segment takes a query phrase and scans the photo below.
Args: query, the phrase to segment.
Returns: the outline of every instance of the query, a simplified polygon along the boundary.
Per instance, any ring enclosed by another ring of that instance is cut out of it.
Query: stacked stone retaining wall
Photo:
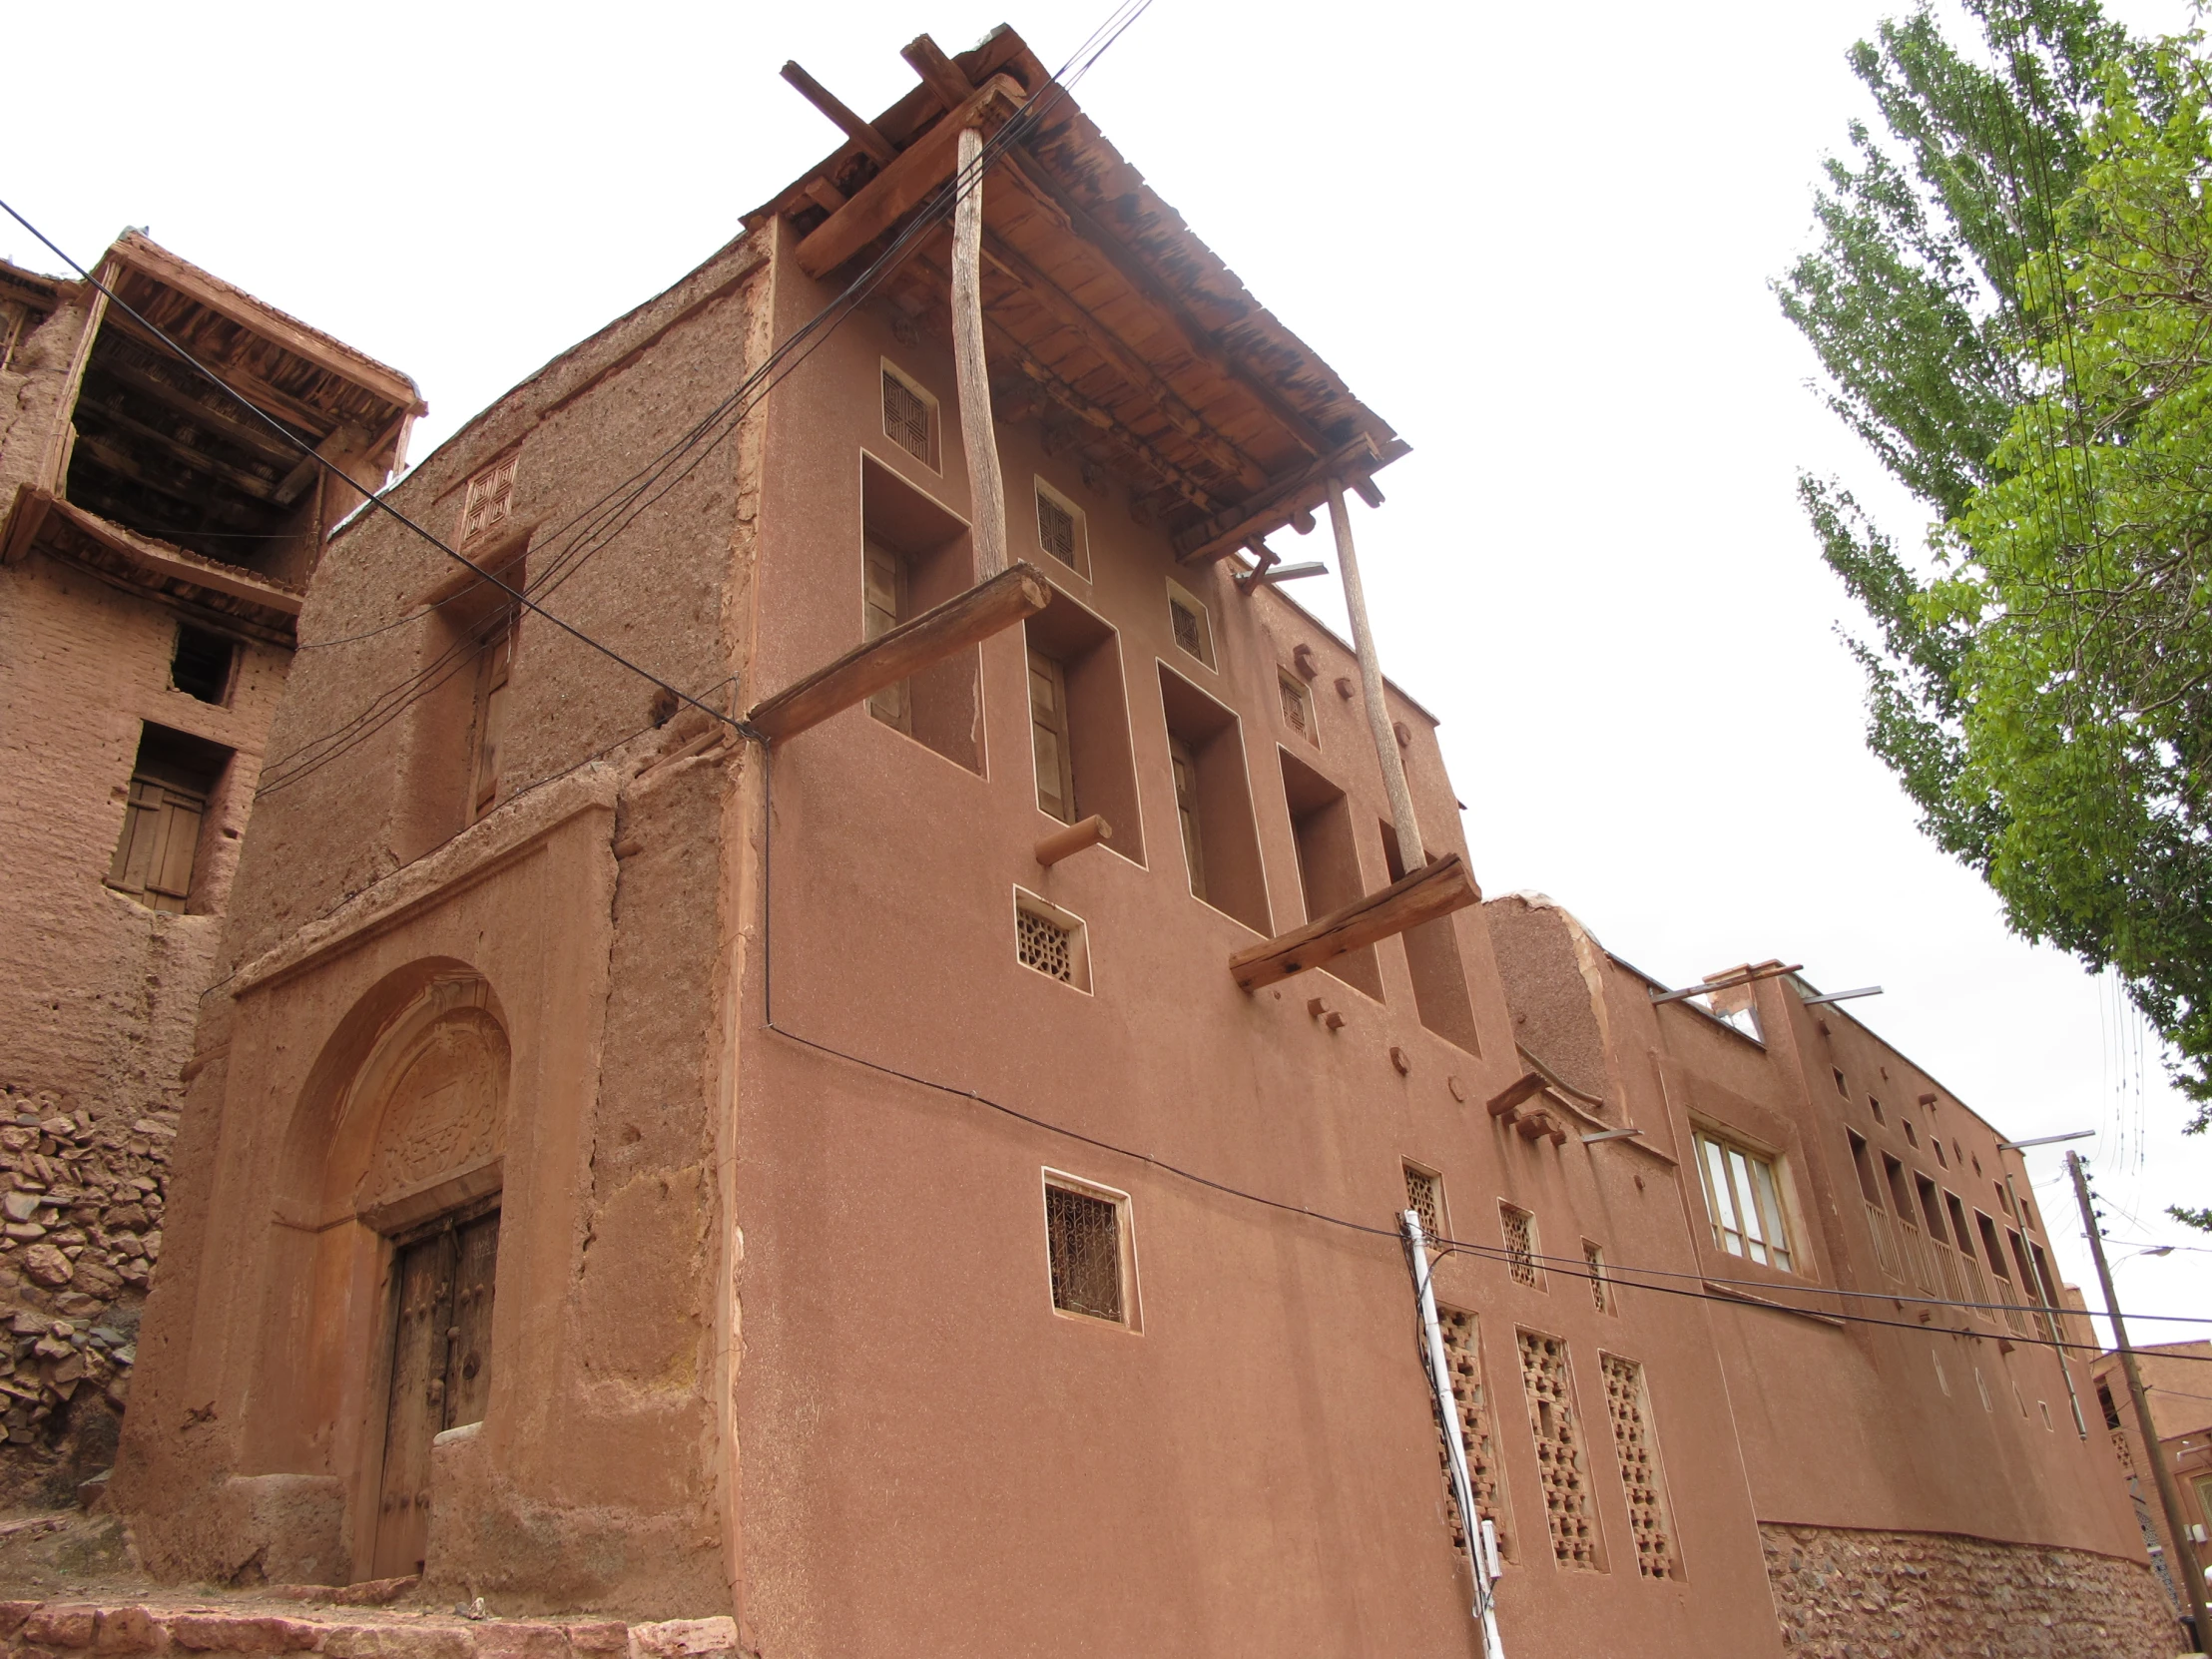
[[[2083,1551],[2005,1543],[1948,1534],[1875,1531],[1761,1523],[1767,1567],[1786,1652],[1796,1659],[2169,1659],[2185,1650],[2184,1635],[2146,1565]]]

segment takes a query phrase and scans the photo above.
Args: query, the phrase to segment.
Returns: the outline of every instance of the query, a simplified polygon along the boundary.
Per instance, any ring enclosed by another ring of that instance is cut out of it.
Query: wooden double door
[[[491,1328],[500,1214],[495,1210],[448,1220],[402,1243],[395,1262],[396,1308],[371,1577],[397,1577],[422,1570],[429,1515],[432,1440],[442,1430],[482,1420],[488,1395]]]

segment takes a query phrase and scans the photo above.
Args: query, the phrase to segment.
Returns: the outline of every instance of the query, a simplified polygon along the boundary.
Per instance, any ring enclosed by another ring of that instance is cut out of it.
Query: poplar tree
[[[2192,1132],[2212,1122],[2212,802],[2205,789],[2212,714],[2206,556],[2212,546],[2212,230],[2203,187],[2212,159],[2193,43],[2140,43],[2086,0],[1967,0],[1977,40],[1953,43],[1925,5],[1850,54],[1887,131],[1853,126],[1849,155],[1829,160],[1816,208],[1821,241],[1775,287],[1823,363],[1827,403],[1930,512],[1928,546],[1909,558],[1838,483],[1801,476],[1800,493],[1824,558],[1865,610],[1873,629],[1847,639],[1869,680],[1868,742],[1918,805],[1926,832],[1989,881],[2015,930],[2116,970],[2174,1057],[2176,1081],[2196,1103]]]

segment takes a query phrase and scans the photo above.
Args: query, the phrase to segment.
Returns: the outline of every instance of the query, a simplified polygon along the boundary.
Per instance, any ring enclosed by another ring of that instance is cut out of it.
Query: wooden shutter
[[[1075,805],[1064,671],[1059,661],[1032,649],[1028,654],[1032,731],[1039,808],[1065,823],[1074,823]]]
[[[871,641],[898,625],[906,617],[908,578],[903,558],[869,538],[864,544],[865,637]],[[901,681],[874,694],[869,700],[868,708],[873,717],[911,736],[911,703],[909,682]],[[896,382],[886,373],[886,387]]]
[[[205,797],[140,776],[130,782],[125,826],[107,879],[110,886],[145,899],[154,908],[181,914],[190,895],[197,848],[206,806]]]
[[[931,464],[930,404],[887,367],[882,370],[883,425],[886,435],[925,464]]]
[[[510,517],[518,455],[511,455],[474,477],[468,485],[463,514],[462,539],[465,544]]]
[[[1198,804],[1198,773],[1196,761],[1190,749],[1179,740],[1171,739],[1170,746],[1178,816],[1193,894],[1204,900],[1207,894]]]
[[[1040,489],[1035,493],[1040,545],[1044,551],[1072,567],[1078,566],[1076,521],[1072,512]]]
[[[500,783],[500,751],[507,708],[513,644],[513,626],[511,618],[483,648],[476,728],[476,748],[472,802],[473,816],[481,817],[497,800]]]

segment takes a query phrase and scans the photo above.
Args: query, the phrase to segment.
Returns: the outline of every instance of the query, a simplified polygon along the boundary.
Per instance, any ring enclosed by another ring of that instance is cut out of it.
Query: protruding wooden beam
[[[883,233],[955,174],[959,133],[973,128],[993,126],[1016,113],[1026,99],[1020,84],[1010,76],[996,76],[884,166],[882,171],[801,242],[797,251],[798,264],[811,276],[824,276]]]
[[[1227,556],[1257,538],[1294,523],[1296,517],[1326,503],[1330,477],[1360,478],[1405,450],[1400,444],[1380,452],[1364,434],[1328,455],[1288,475],[1239,504],[1227,508],[1175,536],[1175,549],[1180,562],[1194,565],[1210,563]]]
[[[1229,965],[1239,987],[1248,991],[1270,985],[1478,901],[1480,893],[1459,854],[1451,852],[1386,887],[1289,933],[1234,954]]]
[[[1546,1087],[1546,1078],[1534,1071],[1529,1071],[1490,1098],[1486,1105],[1487,1113],[1494,1118],[1511,1118],[1523,1102],[1540,1092]]]
[[[945,110],[956,109],[974,90],[968,79],[942,51],[926,32],[901,49],[901,56],[935,95]]]
[[[1101,816],[1092,816],[1038,840],[1034,848],[1035,859],[1040,865],[1049,866],[1091,846],[1107,843],[1112,837],[1111,828]]]
[[[849,652],[751,709],[746,720],[771,743],[785,741],[947,657],[1044,610],[1053,593],[1043,574],[1026,562],[1018,562],[991,578]]]
[[[873,126],[847,107],[795,61],[787,61],[781,69],[781,76],[881,166],[887,166],[900,153]]]

